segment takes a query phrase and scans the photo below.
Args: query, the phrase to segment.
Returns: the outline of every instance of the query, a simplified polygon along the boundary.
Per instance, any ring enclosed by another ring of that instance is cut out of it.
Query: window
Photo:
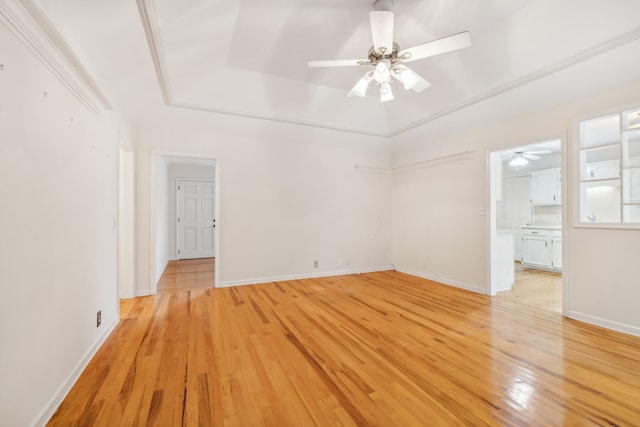
[[[640,106],[619,112],[579,122],[580,202],[580,223],[615,224],[627,224],[640,225]]]

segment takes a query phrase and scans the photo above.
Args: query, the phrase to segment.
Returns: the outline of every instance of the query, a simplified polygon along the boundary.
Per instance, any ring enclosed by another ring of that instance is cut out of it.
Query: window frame
[[[640,171],[640,166],[631,167],[626,165],[624,154],[624,135],[627,130],[623,129],[624,115],[630,112],[640,111],[640,101],[632,103],[576,118],[573,125],[572,162],[576,167],[572,174],[574,181],[572,186],[573,190],[574,211],[573,216],[573,226],[579,228],[610,229],[640,229],[640,220],[636,222],[624,222],[624,216],[625,206],[640,206],[640,202],[629,203],[625,201],[625,191],[630,179],[626,177],[627,171],[636,170]],[[585,202],[583,191],[583,185],[592,182],[605,181],[619,180],[620,185],[618,207],[620,215],[620,222],[602,222],[582,221],[583,206]],[[597,179],[593,180],[583,179],[583,154],[590,150],[616,146],[619,151],[619,177]],[[582,123],[618,115],[619,135],[616,143],[582,147],[581,143],[582,135]]]

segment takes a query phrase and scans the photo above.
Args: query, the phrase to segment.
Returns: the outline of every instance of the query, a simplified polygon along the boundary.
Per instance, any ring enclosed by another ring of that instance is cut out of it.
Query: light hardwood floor
[[[562,275],[559,273],[524,268],[520,263],[515,262],[515,283],[511,290],[499,292],[496,297],[501,300],[513,300],[531,306],[551,311],[558,313],[562,313]]]
[[[51,420],[50,426],[199,426],[309,426],[313,425],[352,426],[483,426],[640,425],[640,339],[565,319],[554,313],[511,300],[490,298],[393,271],[226,288],[166,292],[122,302],[122,321],[97,354]]]
[[[178,290],[183,290],[214,286],[215,268],[215,258],[203,258],[201,259],[173,260],[169,262],[158,283],[158,292]]]

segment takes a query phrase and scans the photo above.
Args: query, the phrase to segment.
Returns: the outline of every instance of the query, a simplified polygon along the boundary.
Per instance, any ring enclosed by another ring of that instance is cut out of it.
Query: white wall
[[[447,135],[440,132],[430,133],[431,126],[437,127],[437,122],[394,137],[394,164],[399,165],[462,150],[475,150],[474,159],[437,164],[408,173],[393,175],[393,225],[392,244],[393,262],[397,267],[427,277],[435,277],[446,283],[482,291],[487,290],[488,242],[488,217],[479,215],[479,209],[488,203],[488,152],[523,145],[564,135],[568,131],[570,146],[569,153],[573,156],[574,120],[588,114],[640,100],[640,80],[570,101],[564,104]],[[564,241],[569,251],[564,263],[564,273],[568,281],[568,312],[570,316],[640,335],[640,311],[637,304],[640,299],[640,289],[637,285],[638,272],[632,261],[632,255],[640,244],[640,230],[599,230],[573,227],[573,214],[577,209],[578,174],[574,157],[570,157],[568,167],[562,174],[571,195],[562,199],[567,203],[569,227],[565,230]],[[464,121],[465,115],[476,114],[502,101],[497,97],[446,119]],[[519,95],[517,90],[505,95],[513,98]]]
[[[472,159],[462,158],[441,162],[429,163],[419,168],[403,172],[398,172],[393,175],[392,203],[393,207],[392,236],[392,261],[396,268],[406,272],[483,293],[485,268],[482,254],[486,231],[485,217],[479,214],[480,209],[485,207],[486,188],[480,187],[486,180],[486,154],[478,153]],[[443,149],[426,146],[424,151],[401,161],[398,165],[408,164],[419,159],[432,159],[457,152],[451,150],[451,144],[446,143]],[[470,146],[461,147],[462,152]]]
[[[135,267],[135,181],[134,177],[135,159],[134,152],[121,149],[119,155],[119,239],[118,262],[119,288],[120,298],[131,298],[135,297],[135,278],[136,274]]]
[[[173,109],[164,112],[171,116],[172,127],[153,126],[139,132],[137,158],[137,191],[138,293],[149,292],[149,237],[149,195],[150,157],[152,151],[204,155],[215,159],[220,179],[219,201],[221,210],[216,229],[220,237],[217,269],[220,273],[220,285],[227,285],[268,281],[280,278],[327,274],[334,272],[382,268],[390,263],[390,175],[383,173],[357,171],[353,165],[388,166],[390,149],[388,139],[307,127]],[[350,265],[338,265],[338,259],[350,260]],[[313,260],[319,260],[319,268],[313,268]]]
[[[169,248],[169,193],[170,189],[169,176],[169,166],[165,158],[161,157],[157,157],[155,163],[155,211],[155,260],[156,258],[154,280],[156,284],[161,276],[169,260],[170,255]]]
[[[88,360],[118,320],[117,281],[117,201],[118,133],[113,114],[108,113],[95,117],[54,78],[49,72],[4,26],[0,24],[0,48],[4,70],[0,72],[0,244],[0,282],[2,290],[0,301],[0,426],[29,426],[46,421]],[[96,328],[96,313],[102,309],[102,327]]]

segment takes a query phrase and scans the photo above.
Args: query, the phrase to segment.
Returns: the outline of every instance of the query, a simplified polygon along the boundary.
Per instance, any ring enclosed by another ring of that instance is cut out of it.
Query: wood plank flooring
[[[215,274],[215,258],[203,258],[200,259],[173,260],[169,262],[158,283],[157,288],[159,292],[200,288],[205,287],[213,287]]]
[[[497,294],[496,298],[516,301],[531,306],[537,307],[558,313],[562,313],[562,277],[561,273],[551,272],[525,268],[519,263],[515,263],[515,283],[511,290],[503,291]]]
[[[490,298],[396,272],[383,272],[217,289],[178,290],[122,302],[122,321],[76,384],[51,420],[50,426],[326,426],[500,426],[583,426],[640,425],[640,339],[562,318],[559,314],[511,301]]]

